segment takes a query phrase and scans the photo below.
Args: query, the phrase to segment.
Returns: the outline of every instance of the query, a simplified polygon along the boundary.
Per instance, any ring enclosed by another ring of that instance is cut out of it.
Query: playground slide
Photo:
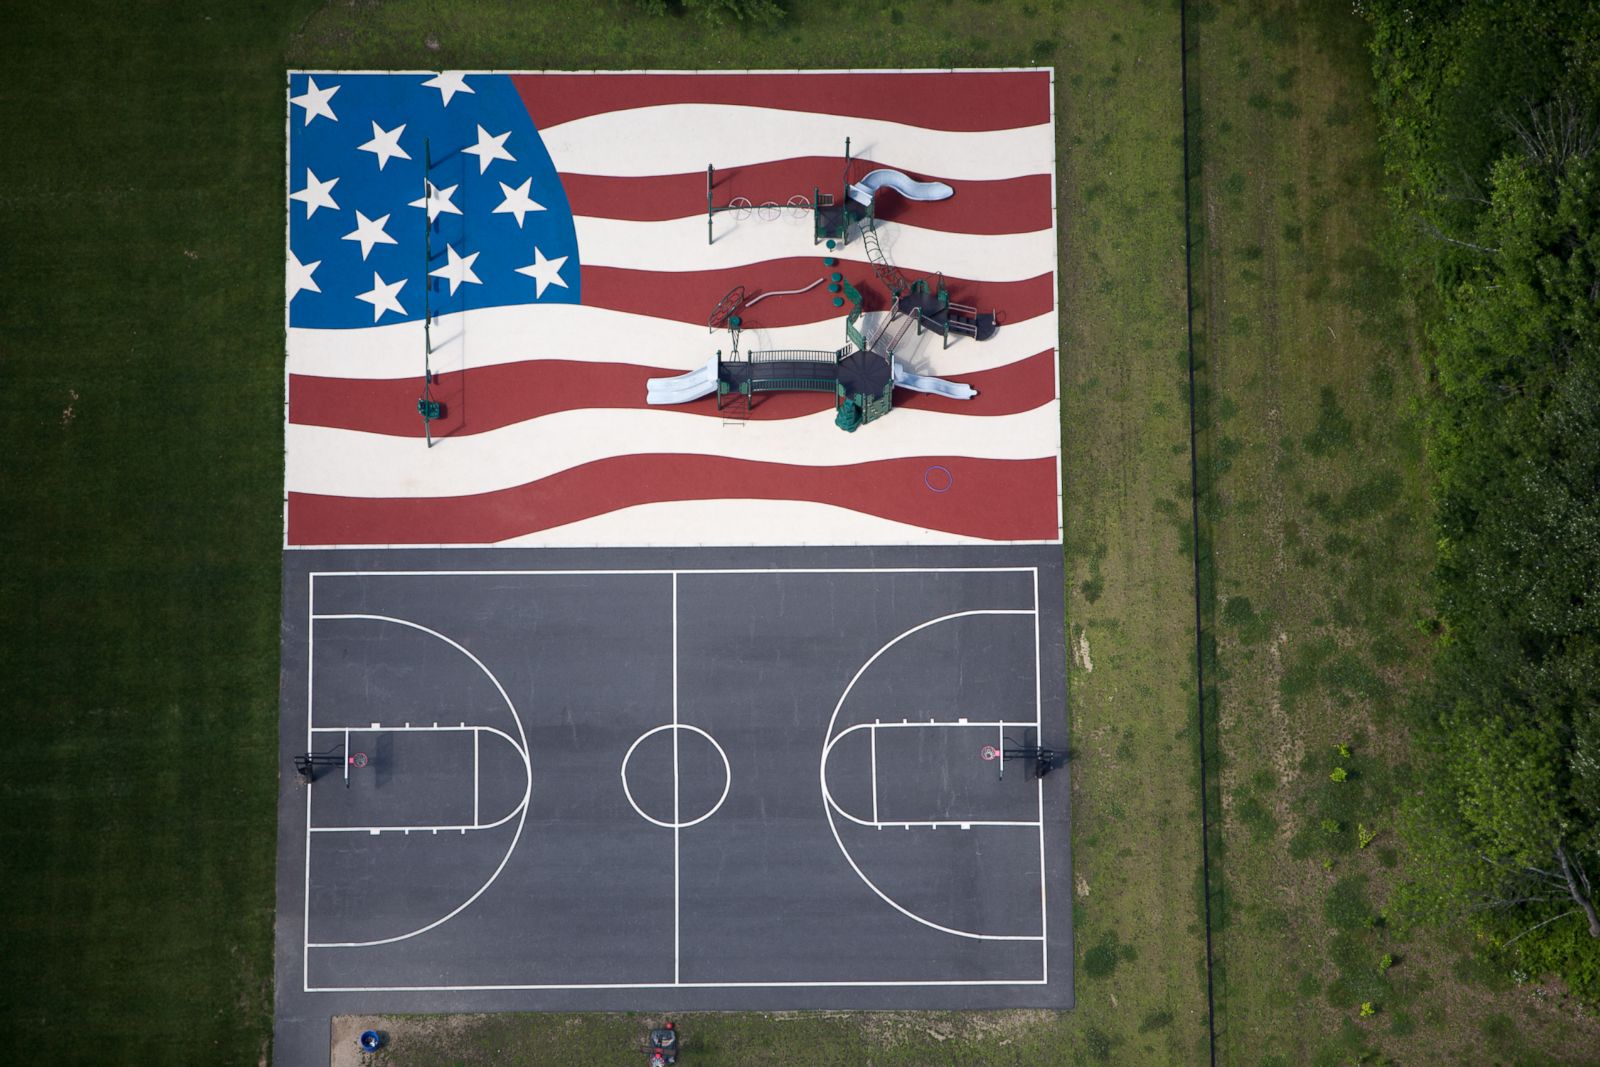
[[[906,371],[897,360],[893,366],[893,381],[896,386],[914,391],[939,395],[954,399],[967,400],[976,396],[978,391],[969,385],[931,376],[919,375]]]
[[[935,201],[945,199],[953,195],[953,188],[944,182],[920,182],[895,169],[881,168],[870,172],[860,181],[850,186],[849,195],[862,204],[870,204],[879,189],[886,188],[897,192],[907,199],[921,201]]]
[[[717,386],[717,355],[712,355],[703,366],[677,376],[652,378],[647,381],[647,403],[651,405],[670,405],[690,402],[715,391]]]

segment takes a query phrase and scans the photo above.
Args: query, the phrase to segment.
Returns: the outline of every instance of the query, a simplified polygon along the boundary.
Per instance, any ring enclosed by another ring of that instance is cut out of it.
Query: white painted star
[[[433,221],[441,214],[462,214],[461,210],[452,203],[451,199],[458,186],[454,185],[443,189],[437,187],[430,181],[426,181],[427,195],[412,202],[408,206],[426,208],[429,222]]]
[[[315,117],[324,116],[337,123],[337,118],[329,103],[331,97],[339,91],[340,86],[334,85],[323,89],[318,87],[314,78],[307,78],[307,92],[290,98],[292,104],[302,106],[305,110],[304,124],[308,126]]]
[[[516,272],[534,278],[536,282],[536,299],[542,298],[543,293],[548,286],[554,285],[564,288],[568,288],[567,284],[559,275],[568,257],[563,256],[552,259],[547,259],[539,249],[535,247],[535,262],[527,266],[516,268]]]
[[[327,207],[336,210],[340,208],[331,195],[331,190],[340,181],[337,177],[324,182],[319,180],[308,166],[306,187],[290,194],[290,199],[306,203],[306,217],[310,218],[319,207]]]
[[[390,158],[411,159],[408,153],[399,146],[398,140],[406,127],[405,123],[389,131],[384,131],[377,122],[372,121],[373,139],[357,147],[360,150],[372,152],[376,155],[379,168],[381,172]]]
[[[494,160],[516,161],[514,157],[503,147],[511,131],[495,136],[489,134],[480,124],[477,128],[478,143],[474,146],[462,149],[463,154],[478,155],[481,175]]]
[[[398,300],[398,293],[407,280],[403,277],[392,283],[385,283],[378,273],[374,271],[373,280],[373,289],[363,294],[358,294],[356,298],[372,305],[374,309],[374,322],[376,323],[386,311],[393,311],[403,316],[407,313]]]
[[[421,84],[425,87],[437,88],[441,93],[443,106],[448,107],[453,95],[459,92],[475,95],[475,91],[465,83],[464,76],[461,72],[443,72]]]
[[[454,295],[459,285],[463,283],[481,284],[480,280],[473,271],[473,264],[480,253],[475,252],[463,258],[454,250],[453,245],[447,244],[448,265],[429,272],[431,277],[440,277],[448,279],[450,283],[450,295]]]
[[[499,183],[505,199],[502,204],[494,208],[492,213],[510,213],[515,215],[519,228],[522,227],[526,213],[546,210],[544,206],[532,200],[529,195],[532,180],[531,176],[518,187],[514,188],[503,182]]]
[[[351,240],[360,242],[363,262],[376,244],[394,245],[398,242],[385,232],[385,226],[391,215],[384,215],[375,220],[368,219],[360,210],[356,211],[357,229],[343,236],[342,240]]]
[[[287,299],[291,300],[299,291],[304,290],[320,293],[320,288],[313,278],[313,274],[320,265],[321,260],[302,264],[291,250],[287,267]]]

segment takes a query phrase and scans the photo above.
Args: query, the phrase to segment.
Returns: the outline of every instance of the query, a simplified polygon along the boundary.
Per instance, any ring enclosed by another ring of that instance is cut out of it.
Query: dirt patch
[[[1051,1019],[1053,1013],[1037,1010],[1014,1010],[976,1013],[869,1013],[856,1015],[865,1036],[876,1045],[891,1046],[900,1043],[913,1034],[927,1035],[942,1043],[954,1039],[964,1042],[993,1041],[1002,1047],[1037,1031]]]
[[[1090,674],[1094,669],[1090,652],[1090,648],[1086,629],[1079,629],[1076,640],[1072,643],[1072,653],[1073,665]]]
[[[379,1016],[349,1015],[332,1017],[329,1067],[381,1067],[389,1059],[383,1050],[375,1055],[364,1054],[359,1046],[359,1036],[365,1030],[375,1030],[381,1035],[385,1051],[392,1046],[404,1047],[420,1039],[436,1042],[467,1030],[488,1016],[479,1013],[453,1015],[405,1016]]]

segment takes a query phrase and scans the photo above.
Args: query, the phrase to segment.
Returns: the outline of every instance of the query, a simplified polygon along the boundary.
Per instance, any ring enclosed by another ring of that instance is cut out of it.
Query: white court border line
[[[677,975],[677,858],[675,846],[675,973],[673,982],[561,983],[520,983],[441,985],[313,986],[309,985],[309,948],[362,947],[342,944],[308,944],[311,841],[311,810],[308,790],[304,914],[302,930],[302,992],[311,993],[553,991],[691,989],[786,989],[1043,986],[1049,984],[1047,930],[1017,939],[1040,942],[1042,970],[1039,978],[686,982]],[[503,568],[435,570],[337,570],[308,572],[307,616],[309,649],[314,618],[315,578],[452,577],[502,577],[671,576],[673,583],[673,690],[674,722],[677,716],[676,641],[676,586],[679,575],[696,576],[783,574],[1030,574],[1034,606],[1001,612],[1034,616],[1036,705],[1035,726],[1042,732],[1042,643],[1037,566],[843,567],[537,569]],[[1046,920],[1043,781],[1038,784],[1041,894],[1041,921]],[[307,656],[307,739],[310,744],[314,658]],[[995,614],[991,609],[956,614]],[[406,937],[437,927],[438,922]],[[483,667],[498,687],[499,681]],[[531,793],[531,767],[527,786]]]

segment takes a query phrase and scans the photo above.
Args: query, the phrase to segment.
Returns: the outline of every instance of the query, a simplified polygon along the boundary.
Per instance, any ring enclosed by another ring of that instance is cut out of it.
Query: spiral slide
[[[700,367],[680,375],[668,377],[652,378],[647,381],[647,403],[651,405],[670,405],[690,402],[714,392],[717,387],[718,357],[713,355]]]
[[[953,195],[953,188],[944,182],[918,182],[899,170],[881,168],[869,172],[862,180],[851,185],[848,190],[851,198],[864,205],[870,204],[878,191],[885,188],[890,189],[911,200],[924,201],[935,201],[948,198]]]

